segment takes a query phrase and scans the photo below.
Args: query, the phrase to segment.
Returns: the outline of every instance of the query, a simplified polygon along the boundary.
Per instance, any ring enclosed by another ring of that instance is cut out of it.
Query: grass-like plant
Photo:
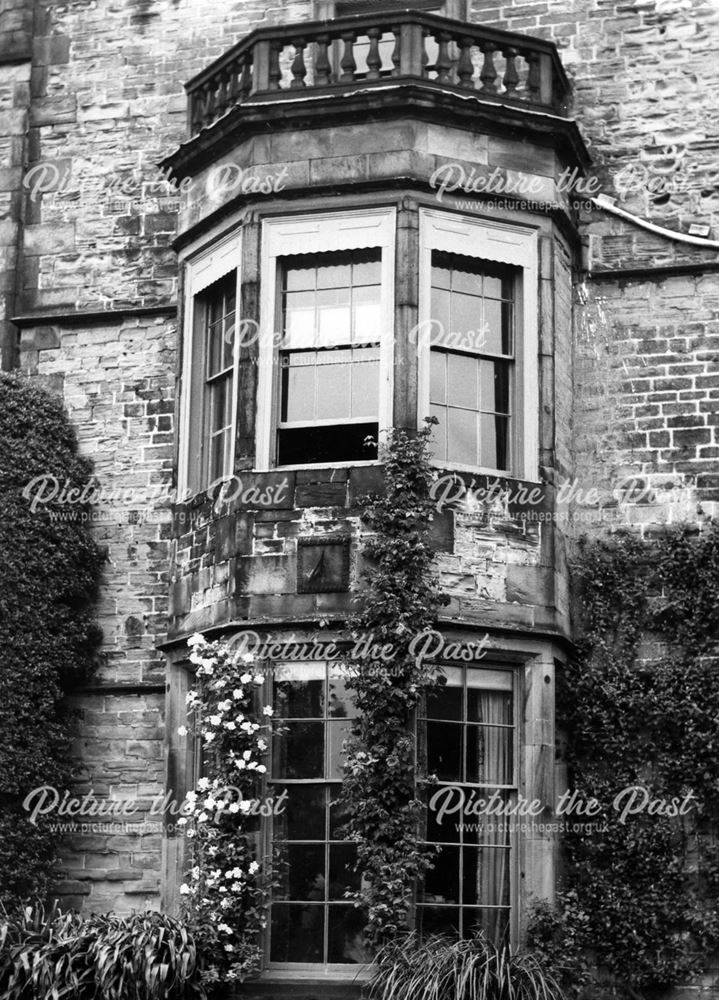
[[[0,912],[0,996],[5,1000],[158,1000],[185,1000],[190,997],[204,998],[204,992],[200,984],[195,943],[180,921],[156,911],[122,918],[112,915],[83,917],[76,913],[63,913],[54,908],[48,912],[39,905],[26,907],[13,913]]]
[[[535,956],[494,946],[481,932],[461,941],[440,935],[432,935],[422,940],[412,933],[381,948],[376,957],[376,970],[369,985],[369,1000],[562,1000],[562,991],[555,979],[545,971]]]

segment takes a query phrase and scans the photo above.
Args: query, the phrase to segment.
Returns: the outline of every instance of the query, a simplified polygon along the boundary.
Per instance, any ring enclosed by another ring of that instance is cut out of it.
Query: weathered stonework
[[[80,830],[65,840],[60,895],[87,910],[176,907],[183,848],[150,805],[168,789],[180,793],[192,776],[193,751],[175,735],[184,711],[186,637],[199,628],[219,635],[249,627],[316,635],[320,620],[340,629],[362,580],[360,497],[377,485],[377,469],[272,472],[288,482],[281,501],[268,508],[201,498],[172,507],[177,470],[177,382],[182,351],[182,269],[176,257],[232,224],[245,226],[242,308],[245,318],[259,316],[260,221],[265,213],[383,203],[397,207],[397,261],[416,260],[418,209],[438,205],[429,179],[455,162],[472,175],[533,184],[537,205],[452,191],[442,202],[447,209],[535,226],[539,236],[538,445],[543,498],[534,520],[518,520],[516,508],[453,508],[438,512],[434,526],[438,570],[450,600],[442,626],[455,635],[491,634],[492,651],[522,665],[525,688],[523,778],[549,802],[554,794],[552,678],[572,636],[567,551],[577,533],[630,525],[648,533],[680,519],[698,523],[719,511],[718,247],[670,239],[593,204],[577,210],[560,180],[585,139],[593,158],[592,175],[620,207],[684,235],[696,223],[716,236],[716,47],[719,11],[701,0],[574,0],[560,9],[544,0],[473,4],[469,20],[554,40],[574,87],[571,121],[559,138],[515,117],[501,125],[442,108],[375,113],[366,100],[362,116],[304,121],[231,129],[212,154],[184,171],[191,184],[179,192],[156,166],[189,139],[183,84],[256,27],[305,21],[314,14],[311,1],[236,0],[214,7],[200,0],[120,0],[113,4],[4,1],[0,8],[0,337],[5,366],[19,365],[62,397],[105,491],[134,489],[130,501],[100,503],[92,528],[109,555],[99,614],[104,631],[103,660],[91,688],[76,694],[78,791],[143,804],[121,830]],[[333,593],[297,593],[297,539],[331,534],[350,536],[350,588]],[[256,357],[242,357],[237,476],[250,477],[255,461]],[[526,839],[520,863],[538,896],[552,897],[555,845],[547,839]],[[395,424],[411,427],[416,415],[416,377],[408,354],[395,373]],[[398,336],[417,323],[418,285],[408,265],[397,272],[395,326]],[[235,183],[238,173],[272,182],[267,193]],[[571,482],[598,495],[586,503],[561,488]],[[230,183],[217,186],[218,167],[228,168]]]

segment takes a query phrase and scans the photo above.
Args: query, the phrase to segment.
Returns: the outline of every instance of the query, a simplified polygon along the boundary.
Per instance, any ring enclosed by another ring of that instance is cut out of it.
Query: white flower
[[[231,944],[226,944],[223,949],[227,952],[233,952],[235,947]]]
[[[183,826],[187,824],[187,818],[185,817],[181,817],[177,820],[177,824]]]
[[[249,874],[254,875],[259,870],[260,866],[256,861],[252,861],[249,866]]]
[[[226,898],[225,898],[220,901],[220,905],[222,909],[228,909],[232,904],[230,899]]]
[[[263,709],[263,714],[268,717],[272,717],[274,713],[274,709],[270,706],[265,706]]]
[[[187,640],[187,644],[189,647],[193,647],[204,644],[205,640],[203,635],[199,633],[195,633]]]
[[[229,812],[235,814],[240,811],[240,803],[234,802],[229,805]]]
[[[246,762],[243,760],[236,760],[236,767],[239,769],[245,769],[246,767]]]
[[[186,736],[188,734],[188,730],[186,726],[183,725],[178,728],[177,733],[182,737]]]
[[[245,813],[249,813],[252,808],[252,803],[245,800],[239,803],[239,808],[241,812]]]
[[[222,721],[220,715],[211,715],[209,719],[210,724],[214,726],[219,726]]]
[[[235,722],[230,720],[224,724],[225,729],[229,731],[234,731],[236,728],[236,724]]]
[[[180,887],[179,891],[181,895],[187,895],[191,894],[191,890],[189,886],[184,882]]]
[[[233,933],[232,930],[226,923],[223,922],[218,925],[218,929],[221,933],[225,933],[229,934]]]
[[[266,766],[262,764],[258,764],[257,766],[256,764],[256,770],[260,773],[264,774],[267,770]]]
[[[257,746],[260,751],[266,751],[268,748],[268,744],[263,739],[259,739],[257,742]]]
[[[262,675],[263,674],[256,674],[254,678],[254,683],[257,685],[261,685],[264,683],[264,679]]]
[[[242,886],[240,882],[236,882],[231,886],[231,890],[234,892],[239,892],[242,890]]]
[[[232,694],[234,699],[238,700],[242,698],[244,693],[242,688],[237,688],[233,690]]]
[[[247,652],[241,655],[241,660],[245,663],[249,663],[253,662],[254,658],[252,653]]]
[[[245,750],[242,756],[245,761],[249,761],[252,755],[252,754],[251,750]]]
[[[211,810],[216,808],[217,804],[216,800],[212,796],[208,796],[204,801],[203,805],[204,805],[205,809]]]
[[[197,787],[201,792],[207,790],[210,786],[210,781],[208,777],[203,777],[198,780]]]
[[[215,737],[215,733],[207,731],[203,733],[203,735],[206,743],[209,743],[213,741]]]
[[[226,700],[218,703],[217,707],[220,712],[224,712],[229,711],[232,706],[231,700]]]
[[[197,818],[198,823],[202,823],[207,822],[208,818],[209,818],[207,814],[203,811],[204,812],[201,812]]]

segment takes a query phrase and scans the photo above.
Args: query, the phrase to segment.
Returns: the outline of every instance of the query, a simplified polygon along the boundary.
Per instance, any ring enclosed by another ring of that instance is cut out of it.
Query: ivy
[[[6,907],[46,893],[54,870],[56,836],[50,827],[51,817],[40,818],[32,824],[21,802],[35,787],[52,784],[61,793],[70,785],[70,718],[63,701],[65,693],[91,673],[101,633],[92,618],[92,605],[97,593],[103,558],[81,516],[85,508],[75,504],[66,520],[55,519],[46,505],[33,509],[25,487],[38,476],[52,476],[79,496],[92,478],[90,463],[79,455],[74,432],[59,400],[18,374],[0,373],[0,563],[3,573],[0,594],[0,627],[4,639],[0,668],[0,893]]]
[[[583,544],[575,572],[581,587],[579,653],[566,671],[558,703],[559,722],[567,733],[567,757],[572,785],[585,800],[594,797],[600,805],[599,829],[581,828],[567,837],[568,874],[557,912],[539,911],[530,934],[533,945],[561,966],[557,945],[569,939],[574,945],[573,960],[565,964],[568,982],[583,983],[592,969],[611,985],[633,997],[673,986],[704,970],[719,941],[719,854],[710,834],[719,820],[719,773],[716,766],[719,733],[719,527],[714,524],[701,533],[683,527],[648,542],[629,536]],[[618,792],[636,785],[636,810],[623,818],[615,803]]]
[[[348,816],[346,835],[358,844],[357,868],[362,874],[362,887],[353,897],[367,915],[366,939],[373,948],[381,945],[406,929],[416,883],[431,865],[431,854],[420,838],[420,823],[423,807],[416,783],[417,753],[413,716],[425,690],[433,681],[433,669],[414,655],[411,646],[413,637],[434,625],[439,608],[446,602],[432,567],[433,552],[429,536],[435,506],[430,494],[433,474],[427,454],[434,420],[427,419],[425,427],[413,436],[401,430],[393,430],[382,453],[385,492],[366,499],[363,520],[370,532],[362,553],[371,564],[364,574],[367,587],[349,627],[354,640],[362,639],[362,654],[347,665],[358,714],[346,747],[342,800]],[[377,654],[383,647],[388,655]]]

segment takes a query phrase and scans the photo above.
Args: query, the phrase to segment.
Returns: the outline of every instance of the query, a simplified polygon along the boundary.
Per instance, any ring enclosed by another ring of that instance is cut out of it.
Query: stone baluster
[[[284,43],[280,42],[271,42],[270,47],[269,72],[268,73],[269,80],[268,91],[277,91],[281,90],[280,83],[282,76],[282,72],[280,64],[280,54],[284,47]]]
[[[497,93],[497,79],[498,75],[494,63],[494,57],[495,47],[493,43],[489,42],[480,42],[479,46],[484,58],[480,76],[482,82],[481,91],[489,93]]]
[[[243,99],[247,98],[251,92],[252,86],[252,56],[249,51],[244,57],[242,67],[242,71],[239,83],[240,98]]]
[[[316,42],[315,73],[315,86],[325,86],[330,84],[331,65],[328,53],[329,43],[329,35],[318,35]]]
[[[402,52],[402,32],[400,26],[393,26],[391,30],[395,38],[395,43],[391,58],[393,64],[393,68],[391,72],[392,77],[396,77],[401,75]]]
[[[540,99],[540,74],[539,55],[534,52],[528,52],[525,58],[528,64],[528,70],[526,82],[527,96],[531,102],[539,103]]]
[[[519,54],[517,48],[509,47],[503,51],[506,61],[506,66],[503,80],[503,84],[506,92],[506,96],[515,97],[519,82],[519,76],[516,65],[516,60]]]
[[[380,71],[382,67],[382,59],[379,50],[379,42],[382,36],[382,29],[378,28],[369,28],[367,33],[370,43],[367,59],[367,66],[368,70],[367,75],[367,80],[375,80],[380,79],[381,75]]]
[[[471,89],[473,89],[473,84],[474,68],[471,57],[472,39],[463,36],[458,42],[460,53],[457,66],[457,72],[460,86]]]
[[[292,89],[304,88],[306,86],[305,79],[307,74],[307,70],[304,59],[304,51],[306,44],[305,39],[298,39],[294,42],[295,54],[291,67],[292,80],[290,85]]]
[[[340,64],[342,71],[340,79],[341,83],[354,83],[357,66],[354,54],[354,45],[356,41],[356,36],[355,32],[344,32],[341,37],[344,44],[344,52]]]
[[[449,54],[449,44],[451,40],[451,36],[445,32],[436,32],[435,39],[438,44],[438,52],[435,65],[437,83],[449,83],[452,79],[452,61]]]

